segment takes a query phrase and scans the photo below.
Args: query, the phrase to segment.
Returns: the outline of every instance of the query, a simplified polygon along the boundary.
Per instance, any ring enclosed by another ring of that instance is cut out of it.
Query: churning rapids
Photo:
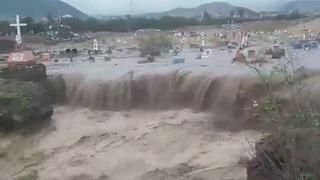
[[[171,67],[161,65],[157,68],[150,67],[142,71],[132,70],[124,71],[120,74],[112,75],[104,72],[103,64],[95,64],[86,71],[79,70],[87,65],[78,65],[78,71],[67,71],[59,75],[52,75],[51,80],[53,84],[63,88],[64,93],[55,92],[56,98],[63,99],[63,104],[56,106],[54,115],[50,124],[39,132],[32,134],[10,135],[2,136],[0,147],[8,153],[7,158],[0,158],[1,177],[8,179],[26,174],[34,173],[42,180],[155,180],[228,180],[233,179],[246,180],[246,161],[250,156],[251,150],[249,145],[263,136],[255,119],[257,108],[266,95],[264,84],[246,67],[238,65],[223,67],[223,63],[213,68],[209,65],[199,64],[193,67],[187,65]],[[315,82],[319,80],[318,72],[302,69],[299,76],[304,84],[302,92],[314,103],[318,102],[314,98],[320,91],[319,86]],[[289,103],[281,78],[276,76],[269,85],[283,101]],[[59,87],[55,91],[62,91]],[[58,96],[63,93],[63,98]]]

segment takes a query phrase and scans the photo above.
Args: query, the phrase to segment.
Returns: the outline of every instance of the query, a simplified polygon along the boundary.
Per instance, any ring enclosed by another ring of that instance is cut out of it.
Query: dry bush
[[[253,160],[248,163],[248,180],[316,180],[320,179],[320,113],[309,107],[307,100],[303,96],[301,92],[302,86],[301,79],[298,72],[295,70],[293,58],[289,56],[288,64],[281,66],[275,66],[273,71],[268,75],[258,68],[250,65],[248,66],[254,70],[265,85],[268,93],[266,100],[260,104],[260,120],[271,129],[270,132],[271,135],[266,137],[257,143],[252,149],[254,156]],[[272,78],[275,74],[280,75],[283,79],[282,87],[286,92],[288,96],[284,102],[280,97],[276,96],[273,90],[269,85]]]
[[[160,53],[166,50],[171,47],[172,43],[172,41],[168,35],[163,32],[153,31],[152,31],[146,35],[142,36],[137,38],[138,45],[140,50],[143,55],[151,55],[155,54],[156,55],[161,55],[158,53]]]

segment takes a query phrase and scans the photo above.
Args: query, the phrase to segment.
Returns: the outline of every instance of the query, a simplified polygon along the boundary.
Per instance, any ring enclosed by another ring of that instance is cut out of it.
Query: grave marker
[[[20,46],[22,43],[21,28],[21,27],[26,26],[28,25],[25,23],[20,23],[20,16],[18,15],[16,15],[16,23],[14,24],[10,24],[11,27],[16,27],[17,31],[16,40],[18,46]]]

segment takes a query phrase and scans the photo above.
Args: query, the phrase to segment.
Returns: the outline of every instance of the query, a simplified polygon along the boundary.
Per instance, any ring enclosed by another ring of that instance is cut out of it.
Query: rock
[[[111,57],[109,56],[105,56],[104,59],[104,61],[111,61]]]
[[[108,55],[112,54],[113,52],[112,53],[112,48],[110,46],[106,52]]]
[[[91,56],[87,59],[91,62],[95,62],[95,57]]]
[[[243,53],[239,50],[238,50],[235,57],[233,59],[232,63],[236,62],[241,63],[245,63],[246,62],[246,58]]]
[[[53,113],[53,108],[50,103],[49,98],[45,89],[38,84],[33,82],[21,82],[7,81],[1,80],[0,83],[0,127],[12,127],[16,125],[30,124],[34,121],[41,120],[51,117]]]
[[[155,62],[155,57],[151,56],[149,56],[148,55],[147,60],[142,60],[138,61],[138,65],[139,64],[151,63]]]
[[[268,48],[265,52],[264,54],[267,55],[272,55],[273,54],[273,50],[270,48]]]
[[[283,49],[274,49],[272,55],[272,59],[279,59],[284,56],[285,56],[285,50]]]
[[[200,48],[200,45],[198,44],[191,44],[190,42],[189,47],[192,48],[196,49]]]
[[[146,50],[141,50],[141,57],[145,57],[150,55],[151,56],[155,56],[153,57],[160,56],[161,56],[161,50],[157,49],[144,49]]]
[[[184,64],[185,62],[185,58],[175,58],[172,60],[172,64]]]

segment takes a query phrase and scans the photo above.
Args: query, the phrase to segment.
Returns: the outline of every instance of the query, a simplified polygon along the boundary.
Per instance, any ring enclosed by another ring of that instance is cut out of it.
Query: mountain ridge
[[[228,16],[229,16],[231,11],[234,11],[237,15],[237,13],[240,9],[244,11],[244,15],[247,16],[256,16],[257,14],[256,12],[247,8],[235,6],[225,2],[211,2],[213,3],[208,3],[200,5],[194,8],[177,8],[167,11],[163,12],[151,13],[143,14],[142,16],[150,18],[159,18],[163,16],[185,17],[199,17],[205,11],[206,11],[211,15],[216,17],[221,15]]]
[[[18,14],[22,16],[29,16],[38,19],[42,18],[49,14],[51,14],[54,16],[59,16],[68,14],[82,18],[88,18],[89,16],[77,9],[65,2],[58,0],[5,0],[1,0],[0,3],[0,18],[3,19],[14,19],[16,14]]]
[[[291,11],[295,11],[296,10],[300,12],[305,13],[317,11],[320,11],[320,0],[295,0],[297,1],[292,1],[287,3],[283,8],[282,10],[287,12]]]

